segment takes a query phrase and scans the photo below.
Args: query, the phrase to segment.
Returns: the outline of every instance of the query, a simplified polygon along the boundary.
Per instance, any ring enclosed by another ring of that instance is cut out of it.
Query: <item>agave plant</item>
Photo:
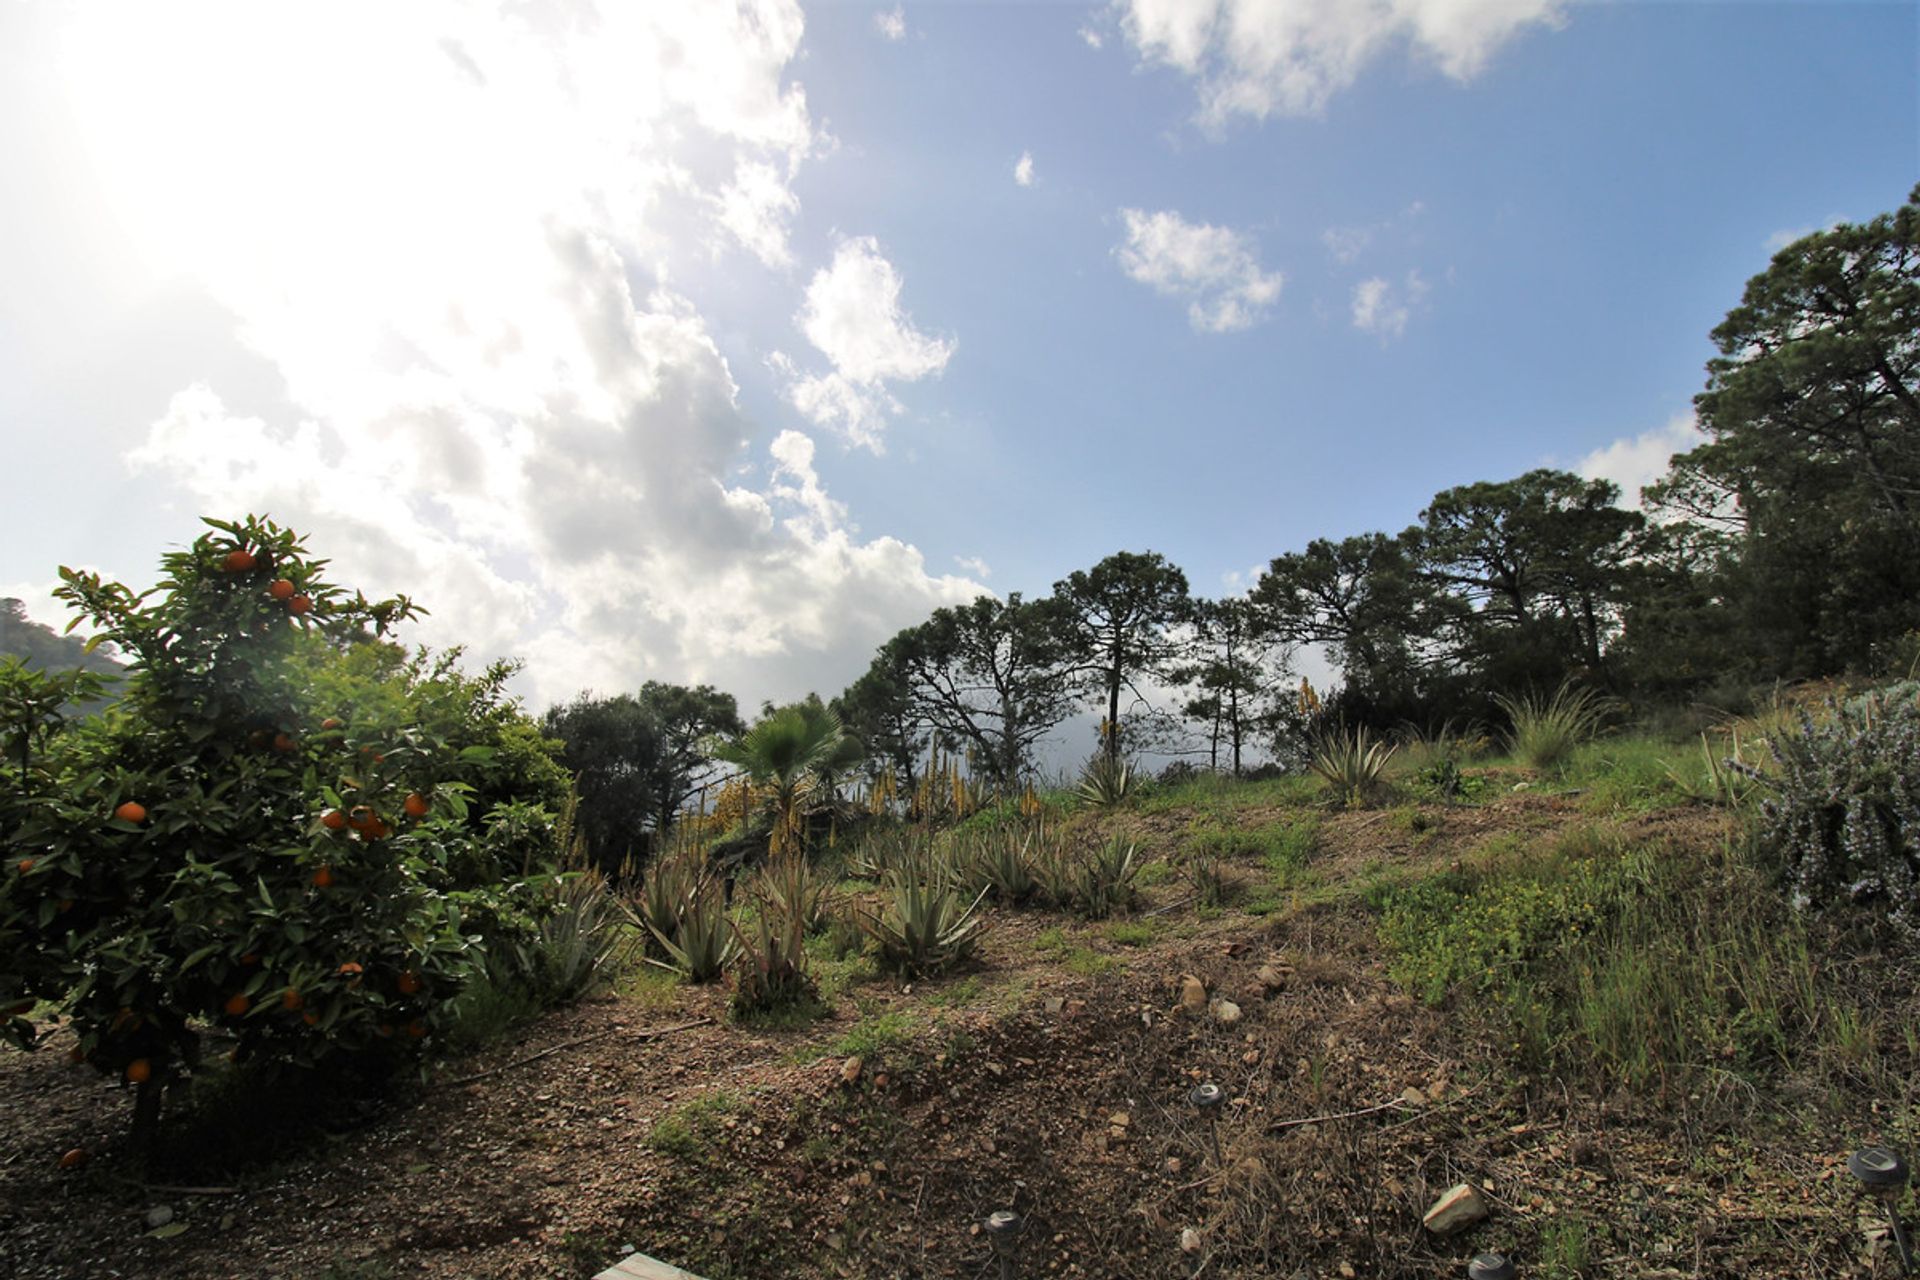
[[[1533,696],[1514,698],[1496,693],[1494,700],[1510,718],[1512,727],[1507,740],[1514,755],[1536,769],[1553,769],[1564,763],[1579,745],[1594,736],[1616,704],[1605,696],[1566,681],[1548,698]]]
[[[724,886],[716,876],[704,875],[687,901],[674,933],[668,934],[649,925],[649,930],[669,957],[666,966],[680,972],[689,982],[702,983],[715,980],[723,974],[738,953],[738,938],[728,914]]]
[[[1388,762],[1395,753],[1395,744],[1372,738],[1364,727],[1351,730],[1335,730],[1323,734],[1316,744],[1309,764],[1313,772],[1327,782],[1341,803],[1356,808],[1379,788]]]
[[[974,951],[982,923],[976,913],[987,891],[983,890],[969,901],[961,887],[935,863],[910,858],[889,871],[879,912],[863,909],[858,917],[861,928],[873,941],[882,965],[911,977],[939,973],[966,959]]]

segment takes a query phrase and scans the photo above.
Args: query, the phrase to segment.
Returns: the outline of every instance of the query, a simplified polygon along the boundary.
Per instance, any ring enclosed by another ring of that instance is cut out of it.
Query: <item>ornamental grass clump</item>
[[[1550,697],[1527,696],[1516,699],[1496,693],[1493,700],[1511,718],[1508,746],[1515,757],[1535,769],[1552,770],[1567,762],[1577,747],[1596,735],[1615,706],[1613,701],[1589,689],[1578,688],[1570,682],[1562,684]]]
[[[1802,711],[1799,733],[1775,735],[1771,745],[1779,772],[1762,775],[1749,767],[1741,769],[1769,792],[1762,804],[1762,843],[1780,858],[1793,904],[1801,908],[1824,908],[1845,902],[1880,908],[1892,924],[1909,935],[1920,935],[1920,710],[1912,701],[1874,698],[1847,704],[1828,703],[1828,715],[1821,721]]]

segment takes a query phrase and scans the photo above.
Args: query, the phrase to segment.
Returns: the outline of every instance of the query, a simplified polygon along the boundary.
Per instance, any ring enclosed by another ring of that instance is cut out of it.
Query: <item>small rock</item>
[[[1215,1020],[1221,1024],[1230,1026],[1238,1022],[1241,1016],[1241,1009],[1236,1003],[1225,999],[1219,999],[1212,1004],[1212,1013]]]
[[[857,1083],[861,1077],[864,1065],[863,1060],[860,1056],[854,1056],[847,1059],[841,1070],[841,1075],[843,1082],[849,1085]]]
[[[1044,1011],[1049,1014],[1058,1014],[1064,1009],[1065,1001],[1063,997],[1054,996],[1045,998],[1043,1004]]]
[[[1256,974],[1256,979],[1264,993],[1271,993],[1282,989],[1285,984],[1285,976],[1281,971],[1269,963],[1261,967]]]
[[[1180,1005],[1189,1012],[1197,1015],[1205,1010],[1207,1003],[1207,992],[1205,984],[1196,976],[1189,974],[1182,977],[1181,982]]]
[[[1429,1209],[1423,1217],[1423,1227],[1437,1235],[1446,1235],[1488,1217],[1489,1210],[1485,1200],[1477,1188],[1467,1183],[1460,1183],[1447,1190]]]
[[[150,1209],[145,1216],[146,1226],[150,1229],[155,1229],[166,1226],[174,1220],[174,1212],[169,1205],[162,1204]]]
[[[1123,1129],[1127,1128],[1131,1122],[1130,1113],[1123,1111],[1116,1111],[1109,1116],[1109,1123],[1115,1127]]]
[[[1189,1226],[1181,1231],[1180,1246],[1183,1252],[1190,1253],[1196,1253],[1202,1248],[1202,1240],[1199,1232]]]
[[[1183,1164],[1179,1157],[1168,1157],[1165,1161],[1163,1167],[1165,1172],[1170,1175],[1178,1175],[1181,1171]]]
[[[1428,1096],[1415,1086],[1410,1086],[1404,1090],[1399,1099],[1403,1104],[1414,1107],[1422,1107],[1428,1104]]]

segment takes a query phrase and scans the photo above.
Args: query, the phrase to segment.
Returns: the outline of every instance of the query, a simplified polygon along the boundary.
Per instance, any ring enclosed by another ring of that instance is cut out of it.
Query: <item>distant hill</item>
[[[28,665],[51,670],[82,668],[115,677],[123,673],[122,665],[115,658],[112,646],[104,643],[89,654],[85,649],[85,642],[77,637],[58,634],[53,628],[30,619],[21,600],[14,598],[0,598],[0,656],[17,656]]]

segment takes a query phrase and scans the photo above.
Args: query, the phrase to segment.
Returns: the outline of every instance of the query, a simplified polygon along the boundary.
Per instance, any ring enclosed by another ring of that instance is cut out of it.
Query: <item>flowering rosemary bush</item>
[[[1820,722],[1803,712],[1799,732],[1776,735],[1772,747],[1780,772],[1765,779],[1772,794],[1763,802],[1763,841],[1783,858],[1795,907],[1824,907],[1844,901],[1883,906],[1891,922],[1907,933],[1920,935],[1920,703],[1910,695],[1873,697],[1829,706],[1830,715]]]

